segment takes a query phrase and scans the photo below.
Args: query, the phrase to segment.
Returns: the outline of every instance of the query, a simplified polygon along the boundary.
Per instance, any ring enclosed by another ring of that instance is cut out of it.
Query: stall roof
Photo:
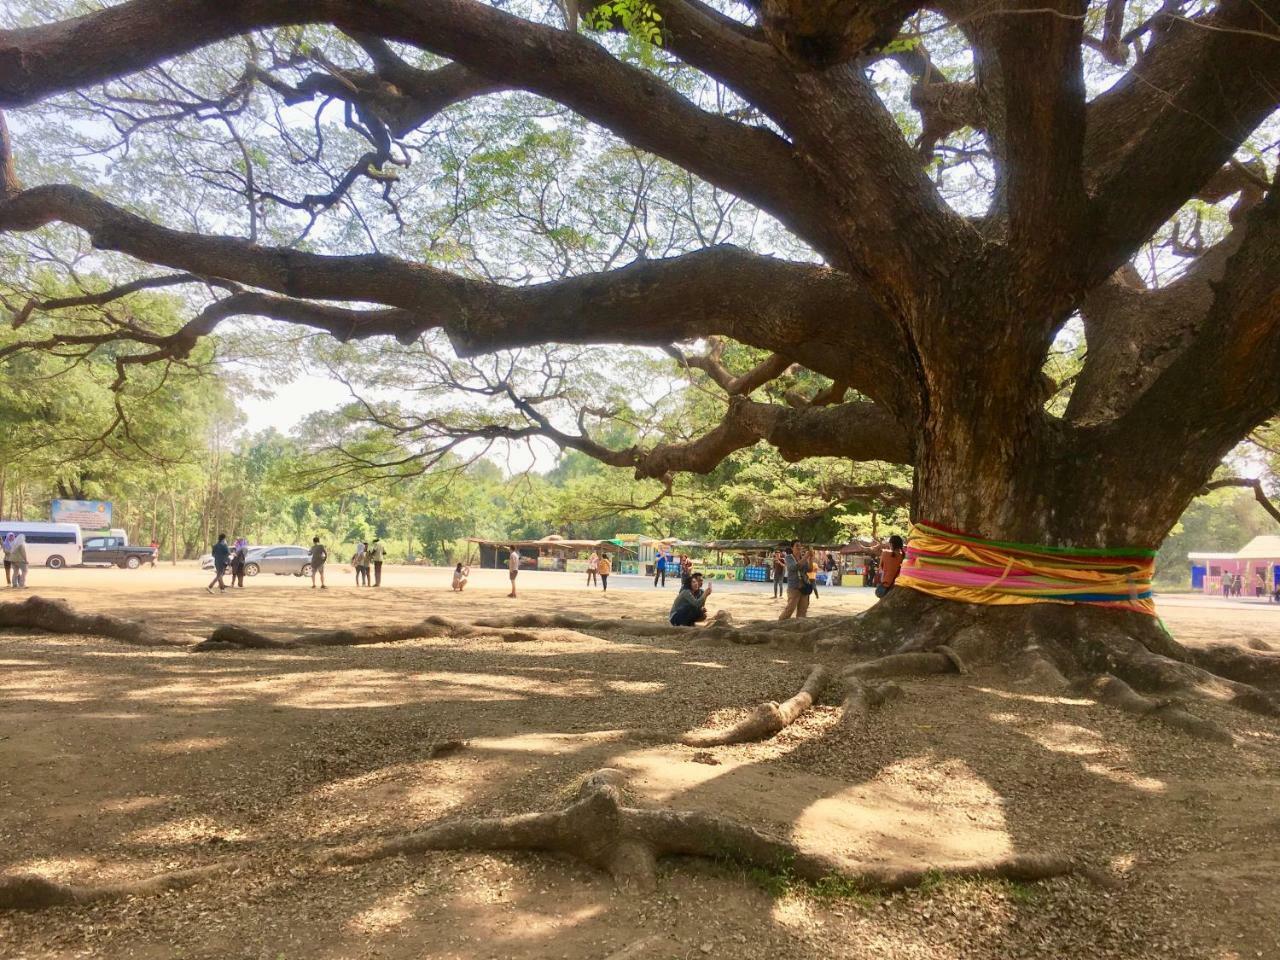
[[[469,542],[497,547],[509,547],[514,545],[518,549],[524,547],[583,549],[601,548],[619,551],[626,549],[608,540],[570,540],[553,535],[535,540],[510,540],[506,539],[494,540],[473,537],[467,538]]]
[[[1209,552],[1191,552],[1186,555],[1191,560],[1232,560],[1237,559],[1237,554],[1233,553]]]
[[[1247,560],[1280,560],[1280,536],[1272,535],[1255,536],[1247,545],[1234,555],[1236,559]]]

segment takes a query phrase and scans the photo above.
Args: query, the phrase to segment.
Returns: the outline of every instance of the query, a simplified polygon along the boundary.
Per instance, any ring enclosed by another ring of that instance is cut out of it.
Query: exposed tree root
[[[845,675],[844,680],[847,692],[842,707],[841,724],[850,724],[855,723],[866,717],[872,709],[903,696],[902,688],[893,682],[875,683],[865,683],[855,677]]]
[[[1280,654],[1225,645],[1192,650],[1180,645],[1154,617],[1085,605],[1051,604],[980,606],[939,599],[901,588],[851,623],[840,640],[824,639],[818,646],[885,656],[853,666],[848,675],[863,678],[950,672],[946,662],[955,657],[955,665],[990,665],[1013,671],[1021,681],[1061,689],[1073,683],[1085,686],[1096,676],[1113,676],[1144,693],[1215,700],[1267,715],[1280,715],[1280,695],[1263,688],[1280,688]],[[1173,724],[1189,730],[1193,722],[1174,714]],[[1171,706],[1160,710],[1161,715],[1177,711],[1190,717],[1183,709]]]
[[[527,613],[476,620],[476,626],[498,628],[566,628],[589,634],[621,634],[626,636],[671,638],[692,641],[708,645],[723,643],[746,645],[770,644],[782,646],[800,645],[811,649],[807,634],[819,628],[800,630],[784,626],[792,621],[754,621],[735,626],[727,611],[719,611],[706,623],[692,627],[674,626],[668,623],[637,619],[593,619],[564,614]]]
[[[413,624],[370,627],[353,630],[324,631],[305,634],[291,640],[277,640],[239,626],[223,625],[215,629],[207,639],[191,648],[195,652],[228,649],[293,649],[301,647],[365,645],[435,637],[495,638],[507,642],[529,642],[539,639],[538,635],[527,631],[484,627],[437,616],[433,616]]]
[[[15,627],[33,628],[61,634],[82,634],[100,636],[139,646],[186,646],[185,642],[173,640],[141,622],[122,619],[102,614],[78,614],[64,601],[48,599],[32,595],[19,603],[0,603],[0,628]]]
[[[763,703],[756,707],[748,717],[728,730],[701,730],[688,733],[678,739],[687,746],[706,747],[759,741],[770,738],[793,723],[816,702],[827,682],[829,672],[823,665],[814,665],[800,691],[782,704],[772,701]]]
[[[1280,653],[1271,652],[1267,644],[1259,642],[1262,648],[1247,649],[1227,643],[1217,643],[1189,649],[1193,663],[1210,672],[1232,680],[1261,687],[1280,687]]]
[[[1139,694],[1117,677],[1105,675],[1096,678],[1088,685],[1089,692],[1101,702],[1129,713],[1153,718],[1193,736],[1219,743],[1232,744],[1234,739],[1225,727],[1213,721],[1194,716],[1173,702],[1152,699]]]
[[[620,885],[651,889],[656,885],[656,861],[664,856],[698,856],[780,871],[810,882],[840,876],[871,890],[893,891],[917,885],[930,876],[945,875],[1032,881],[1079,871],[1079,866],[1068,856],[1027,854],[948,865],[900,867],[872,864],[850,871],[843,861],[806,850],[729,819],[701,812],[653,810],[624,806],[621,772],[604,768],[586,779],[575,801],[561,810],[494,818],[465,818],[441,823],[427,829],[373,845],[335,849],[326,859],[334,864],[358,864],[389,857],[439,850],[530,850],[569,854],[611,874]]]
[[[24,874],[0,878],[0,910],[36,910],[65,905],[77,905],[100,901],[186,889],[214,875],[236,869],[244,862],[237,860],[164,873],[138,880],[96,885],[63,884],[36,875]]]
[[[848,668],[845,674],[859,679],[922,676],[951,673],[964,673],[966,669],[964,663],[955,652],[945,645],[941,645],[928,652],[910,652],[886,655],[873,660],[855,664]]]

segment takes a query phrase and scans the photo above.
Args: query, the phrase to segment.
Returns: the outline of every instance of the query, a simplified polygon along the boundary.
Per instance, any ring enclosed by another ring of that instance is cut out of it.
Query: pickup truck
[[[129,546],[123,537],[92,537],[83,542],[83,553],[82,564],[87,565],[108,565],[131,569],[137,569],[145,563],[152,563],[155,558],[153,549],[148,546]]]

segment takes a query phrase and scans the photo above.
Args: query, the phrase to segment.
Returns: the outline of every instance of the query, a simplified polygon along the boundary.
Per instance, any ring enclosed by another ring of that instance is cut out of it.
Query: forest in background
[[[382,537],[394,561],[449,563],[472,556],[465,538],[534,538],[553,533],[576,538],[610,538],[623,531],[695,539],[795,536],[824,542],[905,532],[910,469],[816,457],[792,464],[764,443],[735,452],[706,475],[680,475],[667,487],[573,450],[562,451],[551,470],[512,473],[502,465],[506,444],[461,443],[426,461],[417,457],[396,464],[394,434],[376,415],[380,368],[366,356],[308,339],[286,339],[260,327],[254,336],[206,340],[186,360],[124,369],[111,349],[23,351],[0,356],[0,511],[8,518],[47,519],[52,498],[102,499],[114,502],[114,525],[127,529],[133,542],[159,541],[163,559],[192,559],[206,552],[217,533],[247,536],[252,543],[304,542],[317,533],[342,554],[356,541]],[[1160,550],[1159,577],[1166,587],[1186,582],[1188,550],[1234,550],[1256,535],[1280,530],[1248,489],[1224,488],[1195,500]],[[613,383],[615,405],[643,393],[648,417],[674,437],[716,417],[715,398],[699,388],[698,373],[684,382],[670,356],[617,349],[615,355],[626,376]],[[271,430],[248,434],[237,400],[305,368],[322,368],[352,386],[351,401],[337,410],[314,413],[287,435]],[[1231,457],[1231,474],[1262,467],[1266,488],[1274,491],[1280,471],[1280,430],[1273,422]],[[164,296],[142,296],[129,307],[160,331],[179,325],[183,304]],[[754,359],[744,347],[721,358],[728,367],[749,366]],[[616,417],[610,443],[626,443],[626,417]],[[2,299],[16,315],[22,307],[12,294]]]

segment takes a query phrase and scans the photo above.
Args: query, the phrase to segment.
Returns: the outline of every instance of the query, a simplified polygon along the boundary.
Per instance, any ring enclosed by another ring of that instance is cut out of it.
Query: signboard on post
[[[74,523],[87,530],[104,530],[110,528],[112,515],[112,502],[89,500],[62,500],[54,499],[51,505],[51,520],[56,523]]]

